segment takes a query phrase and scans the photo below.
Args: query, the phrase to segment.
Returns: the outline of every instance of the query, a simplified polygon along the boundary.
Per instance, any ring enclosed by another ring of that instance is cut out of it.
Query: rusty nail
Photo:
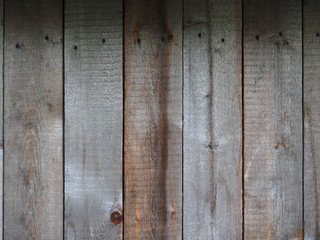
[[[110,212],[110,219],[112,223],[116,225],[121,223],[122,221],[123,216],[122,215],[122,211],[121,204],[119,203],[115,203],[111,209]]]
[[[285,45],[289,45],[291,43],[287,40],[284,40],[283,43]]]

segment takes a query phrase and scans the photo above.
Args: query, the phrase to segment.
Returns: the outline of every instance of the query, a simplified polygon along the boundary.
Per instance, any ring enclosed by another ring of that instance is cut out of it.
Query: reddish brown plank
[[[129,239],[181,239],[182,206],[182,107],[182,2],[177,0],[170,1],[152,0],[126,0],[125,5],[125,146],[124,164],[125,174],[125,199],[124,210],[125,214],[124,231],[124,238]]]

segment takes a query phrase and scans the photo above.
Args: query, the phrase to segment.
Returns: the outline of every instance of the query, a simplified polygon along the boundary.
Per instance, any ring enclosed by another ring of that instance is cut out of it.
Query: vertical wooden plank
[[[227,1],[223,0],[184,0],[184,7],[184,140],[184,224],[184,239],[242,239],[242,233],[242,54],[242,45],[241,41],[242,35],[242,5],[240,0]]]
[[[245,213],[244,226],[245,232],[244,239],[302,239],[302,136],[302,63],[301,0],[295,0],[280,1],[274,0],[269,1],[259,0],[255,1],[245,0],[244,5],[244,126],[245,134],[244,151],[245,164],[244,168],[245,192],[244,209]]]
[[[305,142],[304,161],[305,165],[304,172],[304,208],[305,240],[320,239],[320,153],[319,149],[320,141],[320,2],[316,0],[306,0],[304,3],[304,23],[303,27],[304,35],[304,118]]]
[[[124,237],[128,239],[181,239],[182,206],[182,1],[178,0],[125,0],[125,7],[125,157],[125,210]]]
[[[115,203],[122,203],[122,108],[123,104],[122,85],[122,72],[123,63],[122,58],[123,12],[122,1],[104,0],[66,0],[65,5],[65,239],[97,239],[122,239],[122,225],[113,225],[110,219],[110,210]]]
[[[62,41],[62,1],[50,0],[37,1],[33,0],[27,1],[18,0],[14,1],[7,0],[5,4],[5,69],[4,90],[5,98],[4,137],[5,141],[4,170],[4,239],[44,239],[53,240],[62,239],[63,225],[63,115]]]

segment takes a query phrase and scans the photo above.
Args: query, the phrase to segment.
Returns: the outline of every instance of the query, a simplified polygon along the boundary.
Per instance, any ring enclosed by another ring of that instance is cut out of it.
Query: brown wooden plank
[[[65,135],[65,239],[97,239],[122,239],[122,224],[114,225],[110,220],[110,210],[115,203],[122,203],[122,121],[123,91],[122,79],[123,63],[122,59],[123,33],[123,12],[122,1],[104,0],[66,0],[65,5]]]
[[[125,239],[181,239],[182,206],[182,1],[176,0],[150,0],[125,0],[125,7],[125,154],[125,212],[124,235]]]
[[[304,31],[304,118],[305,142],[304,161],[305,165],[304,170],[304,213],[305,235],[305,240],[320,239],[320,151],[319,147],[320,143],[320,2],[316,0],[306,0],[304,3],[304,23],[303,27]]]
[[[5,76],[4,81],[5,87],[4,137],[5,141],[4,170],[4,239],[42,239],[53,240],[62,239],[63,235],[63,98],[63,87],[62,22],[62,1],[50,0],[37,1],[33,0],[27,1],[18,0],[14,1],[6,0],[5,5]]]
[[[227,1],[223,0],[184,0],[184,7],[184,179],[184,202],[183,206],[184,226],[184,239],[242,239],[242,73],[242,46],[241,42],[242,22],[242,5],[240,0]]]
[[[245,217],[244,221],[245,239],[302,239],[302,214],[303,210],[302,201],[302,63],[301,0],[280,1],[274,0],[269,1],[259,0],[255,1],[245,0],[244,5],[244,116],[245,144],[244,161],[245,196],[244,205]]]

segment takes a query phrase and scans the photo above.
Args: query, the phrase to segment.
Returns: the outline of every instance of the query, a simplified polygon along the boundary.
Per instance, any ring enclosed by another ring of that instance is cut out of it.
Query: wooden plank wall
[[[146,0],[39,0],[21,1],[0,0],[0,90],[0,203],[0,240],[44,240],[165,239],[250,239],[297,239],[320,240],[320,123],[320,2],[316,0]]]

